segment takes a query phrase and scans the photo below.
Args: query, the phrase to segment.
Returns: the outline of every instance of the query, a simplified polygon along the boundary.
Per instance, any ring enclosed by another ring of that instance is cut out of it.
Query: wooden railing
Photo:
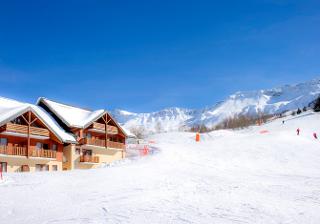
[[[84,144],[97,146],[104,147],[105,147],[105,140],[100,139],[86,138],[84,140]]]
[[[92,125],[92,128],[95,129],[105,132],[105,124],[101,124],[101,123],[94,122]],[[107,128],[107,133],[110,134],[118,134],[118,128],[114,126],[108,125]]]
[[[105,140],[101,139],[95,139],[89,138],[85,138],[83,144],[92,145],[96,146],[105,147]],[[113,148],[121,149],[125,149],[125,144],[118,142],[108,141],[107,144],[108,147]]]
[[[0,148],[0,154],[10,155],[17,156],[27,156],[27,147],[25,146],[19,146],[5,145],[1,145]],[[29,152],[29,156],[32,157],[54,158],[56,158],[56,151],[52,150],[42,149],[36,149],[35,147],[31,147]]]
[[[86,156],[80,156],[80,162],[84,162],[95,163],[99,163],[99,157],[97,156],[90,156],[84,155]]]
[[[11,123],[7,123],[5,126],[5,131],[19,133],[23,134],[27,134],[28,132],[28,126],[26,125],[15,124]],[[34,127],[30,127],[30,134],[33,135],[37,135],[49,137],[49,130],[42,128]]]
[[[108,142],[108,147],[113,148],[121,149],[125,149],[125,144],[117,142],[109,141]]]
[[[0,154],[11,155],[23,156],[27,156],[27,148],[22,146],[15,146],[1,145],[0,148]]]
[[[31,149],[29,153],[30,156],[33,157],[52,158],[56,158],[56,151],[47,149],[36,149],[35,147],[31,147]]]

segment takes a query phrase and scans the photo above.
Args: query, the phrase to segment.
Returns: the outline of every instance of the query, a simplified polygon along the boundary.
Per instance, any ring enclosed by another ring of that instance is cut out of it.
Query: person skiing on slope
[[[286,122],[283,120],[282,123],[283,124]]]
[[[316,140],[317,138],[318,140],[317,135],[314,131],[313,136]]]
[[[298,136],[300,133],[300,129],[298,128],[296,131]]]

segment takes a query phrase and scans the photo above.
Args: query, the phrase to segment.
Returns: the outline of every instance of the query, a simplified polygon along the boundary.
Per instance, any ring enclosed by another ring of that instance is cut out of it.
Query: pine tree
[[[303,108],[303,112],[306,112],[307,111],[307,107],[305,105]]]
[[[315,101],[313,108],[314,111],[316,112],[320,112],[320,95]]]

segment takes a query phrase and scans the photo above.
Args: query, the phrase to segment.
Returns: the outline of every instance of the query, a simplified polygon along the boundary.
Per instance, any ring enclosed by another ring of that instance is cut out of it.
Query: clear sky
[[[199,108],[212,105],[238,90],[252,90],[277,86],[289,83],[294,83],[320,77],[320,1],[297,1],[275,0],[245,1],[208,1],[194,0],[124,1],[120,0],[110,1],[79,0],[53,1],[40,0],[20,1],[0,1],[0,95],[28,102],[35,102],[38,96],[44,96],[60,101],[94,109],[102,107],[109,109],[119,108],[137,112],[147,112],[173,106]]]

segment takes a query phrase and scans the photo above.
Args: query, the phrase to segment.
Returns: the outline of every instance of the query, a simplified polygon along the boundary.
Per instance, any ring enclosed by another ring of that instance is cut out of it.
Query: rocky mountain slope
[[[126,128],[130,130],[133,127],[142,127],[149,132],[164,132],[182,130],[188,129],[193,126],[200,125],[204,125],[211,128],[218,124],[227,118],[233,117],[237,115],[256,115],[260,113],[267,114],[274,114],[289,110],[293,110],[307,106],[320,95],[320,78],[306,82],[293,85],[286,85],[272,89],[242,92],[241,91],[229,96],[226,100],[206,109],[197,110],[182,108],[168,108],[160,111],[149,113],[134,113],[122,110],[116,110],[112,112],[115,118]]]

